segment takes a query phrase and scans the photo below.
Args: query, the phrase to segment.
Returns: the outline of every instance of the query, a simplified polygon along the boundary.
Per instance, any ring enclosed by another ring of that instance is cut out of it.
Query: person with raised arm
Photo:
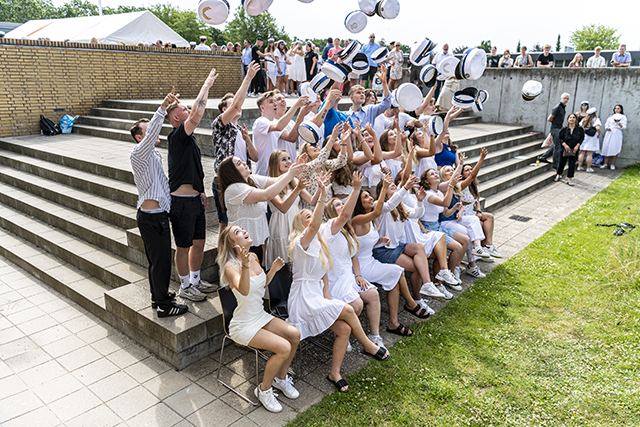
[[[279,412],[283,409],[272,389],[279,389],[288,399],[295,399],[300,396],[287,372],[296,352],[300,339],[300,333],[296,328],[264,311],[262,299],[266,288],[276,274],[284,265],[283,258],[278,258],[274,260],[268,273],[264,272],[255,254],[249,251],[253,242],[248,232],[237,225],[232,225],[221,232],[220,244],[218,248],[217,262],[221,273],[220,283],[229,285],[238,303],[229,325],[229,336],[238,344],[272,352],[265,366],[262,382],[255,388],[254,393],[265,408],[271,412]]]
[[[304,209],[295,215],[290,236],[289,255],[293,262],[293,281],[288,300],[289,317],[287,321],[300,331],[302,339],[319,334],[330,328],[336,336],[333,346],[331,368],[327,378],[341,393],[349,390],[349,386],[340,373],[342,363],[347,349],[350,333],[363,345],[363,354],[381,361],[387,360],[390,356],[386,348],[378,346],[367,337],[352,307],[344,302],[331,298],[329,290],[327,272],[333,268],[333,258],[329,247],[319,231],[321,225],[327,192],[327,187],[317,178],[320,195],[314,211]]]
[[[188,311],[188,306],[174,303],[175,293],[169,291],[169,286],[171,274],[171,241],[169,225],[169,217],[171,198],[168,180],[163,169],[161,155],[155,147],[160,141],[159,136],[168,106],[177,101],[179,95],[175,96],[175,86],[167,95],[151,120],[143,119],[137,120],[129,130],[136,144],[130,156],[134,179],[138,192],[137,213],[136,220],[145,247],[145,251],[149,265],[148,274],[152,303],[152,308],[157,308],[158,317],[165,317],[183,314]]]
[[[191,109],[176,100],[167,109],[167,118],[173,129],[168,136],[168,159],[169,183],[171,194],[171,208],[170,219],[176,246],[175,263],[180,280],[179,296],[194,301],[201,301],[207,298],[204,293],[214,292],[215,287],[200,278],[200,273],[204,252],[206,233],[206,224],[205,213],[208,203],[204,187],[204,173],[202,165],[200,149],[196,142],[194,132],[198,126],[206,110],[209,91],[218,76],[216,69],[212,69],[204,83]]]

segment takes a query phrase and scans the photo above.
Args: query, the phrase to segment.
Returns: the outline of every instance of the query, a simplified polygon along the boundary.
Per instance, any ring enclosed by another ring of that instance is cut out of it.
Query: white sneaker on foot
[[[195,285],[195,288],[199,290],[202,293],[211,293],[216,291],[218,287],[208,282],[201,279],[197,285]]]
[[[465,272],[473,277],[478,278],[483,278],[487,276],[482,272],[481,271],[478,266],[474,267],[471,267],[466,269]]]
[[[458,282],[458,284],[462,284],[461,278],[461,271],[460,267],[456,266],[454,270],[454,275]]]
[[[352,351],[353,349],[351,344],[349,340],[348,343],[347,347],[346,352],[348,352],[348,353]]]
[[[444,296],[446,300],[450,300],[453,299],[454,296],[443,286],[445,285],[438,285],[440,286],[436,286],[436,287]]]
[[[186,288],[181,287],[178,294],[181,298],[186,299],[197,302],[205,300],[206,296],[202,293],[194,286],[190,286]]]
[[[583,167],[578,167],[577,166],[576,171],[583,171],[586,169]]]
[[[428,306],[426,300],[422,299],[415,301],[420,307],[427,311],[427,312],[430,316],[435,314],[435,310]]]
[[[473,255],[477,257],[484,258],[490,257],[490,255],[486,252],[485,252],[481,246],[477,246],[479,247],[474,247],[471,252],[472,254]]]
[[[587,168],[586,171],[588,173],[593,173],[594,171],[594,169],[592,168]]]
[[[443,269],[436,274],[435,279],[447,283],[445,284],[456,285],[460,284],[453,273],[449,270]]]
[[[502,258],[502,255],[498,252],[497,251],[494,245],[485,245],[484,248],[485,251],[489,253],[492,257],[498,258]]]
[[[600,169],[604,169],[608,167],[608,165],[606,164],[602,164],[600,167]]]
[[[276,413],[281,412],[283,408],[276,398],[277,395],[273,392],[273,387],[265,391],[260,390],[260,384],[254,391],[254,393],[260,402],[268,411]]]
[[[612,164],[610,167],[610,170],[615,170],[616,169],[615,165]]]
[[[459,284],[453,284],[445,283],[446,286],[455,291],[460,291],[462,290],[462,286]]]
[[[379,336],[379,335],[375,337],[371,335],[368,335],[368,338],[375,344],[380,347],[385,347],[384,342],[381,336]]]
[[[445,288],[441,285],[437,288],[432,282],[428,282],[428,283],[423,284],[420,290],[420,294],[436,298],[446,298],[446,294],[444,294],[440,288],[444,289]]]
[[[292,377],[287,374],[285,380],[281,380],[275,377],[271,386],[281,391],[287,398],[291,399],[295,399],[299,397],[299,393],[294,386]]]

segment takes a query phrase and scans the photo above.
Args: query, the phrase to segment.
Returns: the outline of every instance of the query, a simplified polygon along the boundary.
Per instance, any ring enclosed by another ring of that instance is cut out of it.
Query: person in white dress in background
[[[585,135],[583,143],[580,146],[577,171],[584,171],[583,163],[586,156],[586,172],[594,172],[592,165],[592,157],[594,152],[600,150],[599,138],[601,134],[601,126],[602,124],[600,120],[597,116],[597,110],[595,106],[587,110],[585,116],[580,123],[580,125],[585,131]],[[589,127],[595,129],[595,133],[593,135],[589,135],[586,131]]]
[[[627,126],[627,118],[624,114],[622,105],[619,104],[614,107],[614,114],[608,118],[605,124],[606,133],[603,141],[602,154],[605,157],[604,162],[600,167],[602,169],[606,168],[610,161],[610,169],[615,171],[615,164],[617,157],[621,151],[623,139],[623,131]]]
[[[339,198],[333,198],[325,205],[324,214],[327,220],[321,227],[320,232],[332,250],[334,268],[328,272],[329,290],[331,297],[345,302],[351,305],[359,317],[365,303],[370,327],[369,339],[381,347],[385,345],[379,334],[380,318],[380,301],[377,289],[362,277],[357,253],[361,249],[350,219],[361,189],[363,177],[361,173],[356,171],[352,176],[352,192],[344,204]]]
[[[350,333],[363,345],[363,353],[378,360],[387,360],[390,356],[388,351],[372,342],[366,335],[352,307],[344,302],[331,298],[329,291],[327,272],[333,268],[331,252],[323,237],[319,234],[327,192],[327,188],[321,180],[317,178],[319,197],[313,213],[308,209],[304,209],[294,216],[290,238],[289,255],[293,262],[293,281],[288,300],[289,315],[287,322],[296,327],[301,333],[301,339],[317,335],[331,328],[336,336],[333,346],[331,368],[327,378],[341,393],[349,390],[349,386],[340,373],[341,367],[347,348]]]
[[[306,81],[306,68],[304,60],[304,52],[300,42],[295,41],[289,53],[289,57],[292,65],[288,68],[289,82],[289,94],[293,96],[298,96],[297,94],[298,84]]]
[[[272,352],[266,364],[262,382],[253,390],[256,396],[266,409],[272,412],[279,412],[283,409],[273,392],[273,387],[279,389],[288,399],[295,399],[300,395],[287,372],[296,352],[300,339],[300,333],[296,328],[264,311],[262,298],[266,287],[277,273],[285,264],[281,257],[273,261],[269,273],[265,274],[255,254],[248,251],[253,242],[248,232],[235,224],[222,230],[218,250],[217,262],[221,273],[220,283],[230,285],[238,304],[229,325],[229,336],[238,344]]]
[[[268,86],[268,91],[273,91],[276,87],[276,64],[275,51],[276,49],[274,39],[270,38],[267,45],[265,49],[265,55],[264,57],[265,61],[267,78]]]

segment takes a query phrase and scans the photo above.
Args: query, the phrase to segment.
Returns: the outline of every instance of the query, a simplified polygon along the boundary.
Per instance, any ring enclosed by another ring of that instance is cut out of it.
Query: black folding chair
[[[217,376],[218,382],[252,405],[257,406],[259,402],[255,402],[232,387],[220,379],[223,356],[226,340],[227,338],[232,339],[229,335],[229,325],[234,311],[237,306],[237,301],[234,294],[228,285],[217,290],[218,296],[222,307],[223,323],[224,336],[221,351]],[[249,346],[242,346],[255,352],[256,360],[256,385],[259,385],[259,371],[258,358],[259,354],[263,354],[259,350]]]

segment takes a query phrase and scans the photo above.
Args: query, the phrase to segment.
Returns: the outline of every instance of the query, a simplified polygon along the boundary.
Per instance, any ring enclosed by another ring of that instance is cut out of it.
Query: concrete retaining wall
[[[624,132],[623,148],[616,164],[622,166],[637,163],[640,159],[640,97],[637,92],[640,85],[640,68],[618,69],[609,68],[599,69],[537,69],[487,69],[481,79],[474,81],[460,81],[460,88],[471,86],[488,91],[490,98],[480,116],[486,122],[532,125],[536,131],[549,132],[550,123],[546,120],[554,106],[558,103],[563,92],[569,93],[571,97],[567,107],[567,113],[577,111],[581,102],[585,100],[590,102],[590,106],[598,108],[599,115],[604,126],[606,118],[612,114],[614,105],[621,104],[628,119],[628,127]],[[543,84],[543,90],[540,96],[533,101],[525,102],[521,96],[521,90],[524,83],[531,79],[539,81]]]

